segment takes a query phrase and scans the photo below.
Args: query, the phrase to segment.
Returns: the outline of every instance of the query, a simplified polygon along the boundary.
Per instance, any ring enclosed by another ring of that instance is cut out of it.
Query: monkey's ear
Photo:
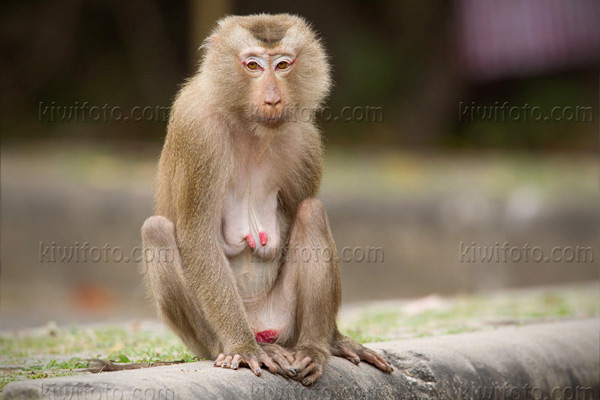
[[[198,49],[198,51],[204,50],[208,50],[213,42],[218,38],[218,35],[214,34],[205,39],[201,46]]]

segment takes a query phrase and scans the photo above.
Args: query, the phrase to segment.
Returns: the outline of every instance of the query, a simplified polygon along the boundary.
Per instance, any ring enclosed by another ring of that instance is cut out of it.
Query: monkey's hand
[[[274,373],[278,372],[277,364],[273,360],[261,347],[254,346],[249,349],[221,353],[214,362],[214,366],[219,367],[237,370],[239,366],[248,366],[256,376],[260,376],[262,372],[260,366],[261,364],[267,367],[270,372]]]
[[[393,372],[393,367],[378,354],[374,351],[365,347],[360,343],[340,334],[334,341],[331,347],[331,353],[335,356],[345,358],[357,365],[362,361],[365,361],[373,365],[382,371],[389,373]]]
[[[296,371],[292,367],[291,365],[294,361],[294,357],[291,352],[287,349],[283,347],[276,344],[262,343],[258,343],[261,347],[270,358],[276,363],[277,373],[287,378],[293,377],[296,375]],[[268,369],[273,372],[270,368]]]
[[[329,352],[320,346],[303,346],[296,348],[293,354],[295,359],[291,367],[293,372],[295,371],[295,375],[292,375],[293,379],[297,380],[306,386],[309,386],[321,377],[329,355]]]

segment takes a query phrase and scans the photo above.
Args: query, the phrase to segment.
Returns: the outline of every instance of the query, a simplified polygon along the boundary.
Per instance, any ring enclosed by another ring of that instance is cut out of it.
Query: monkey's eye
[[[277,63],[276,68],[280,70],[284,70],[288,68],[289,68],[290,64],[288,61],[281,61]]]
[[[262,60],[255,58],[257,57],[250,57],[243,61],[244,66],[249,70],[255,72],[264,70],[264,64],[260,61]]]

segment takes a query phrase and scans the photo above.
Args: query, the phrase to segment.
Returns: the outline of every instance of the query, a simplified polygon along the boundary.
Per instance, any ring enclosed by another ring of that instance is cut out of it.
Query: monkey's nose
[[[274,107],[281,103],[281,102],[280,98],[268,98],[270,99],[265,99],[264,103],[266,106],[270,106]]]

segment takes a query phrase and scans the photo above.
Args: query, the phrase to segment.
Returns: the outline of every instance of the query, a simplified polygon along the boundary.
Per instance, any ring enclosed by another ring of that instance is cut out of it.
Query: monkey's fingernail
[[[309,381],[310,380],[306,379],[302,382],[304,385],[307,385]]]
[[[224,366],[229,365],[227,364],[229,363],[225,362],[221,365]]]
[[[297,375],[296,369],[294,368],[290,368],[289,371],[293,373],[295,375]]]
[[[238,367],[238,365],[234,363],[233,363],[231,367],[234,369],[237,369]]]
[[[354,361],[355,364],[359,364],[360,360],[359,358],[355,358]]]
[[[257,368],[255,371],[257,375],[258,373],[260,376],[261,370]]]

